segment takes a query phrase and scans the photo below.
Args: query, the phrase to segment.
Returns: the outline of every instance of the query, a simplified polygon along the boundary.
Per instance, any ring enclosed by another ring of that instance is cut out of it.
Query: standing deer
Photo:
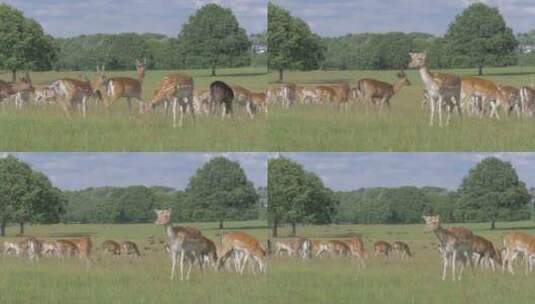
[[[173,127],[176,128],[176,111],[178,106],[180,112],[179,127],[183,126],[184,115],[189,109],[194,123],[195,121],[195,113],[193,95],[194,86],[192,77],[182,74],[177,73],[168,75],[163,78],[159,87],[155,92],[150,109],[154,109],[161,104],[170,101],[172,102],[173,121]]]
[[[186,279],[189,280],[193,263],[200,260],[202,248],[200,238],[201,240],[202,235],[200,231],[194,228],[177,226],[173,226],[171,223],[171,209],[167,209],[163,210],[154,210],[157,215],[157,218],[155,222],[156,225],[161,225],[164,227],[164,231],[168,238],[169,252],[172,260],[171,273],[171,280],[175,279],[176,266],[179,262],[180,270],[180,280],[184,281],[184,263],[188,263],[188,269],[186,275]]]
[[[28,257],[32,263],[34,262],[38,262],[40,258],[41,254],[41,244],[36,238],[32,237],[28,237],[25,241],[27,242],[27,246],[28,250],[27,251]]]
[[[264,273],[266,270],[265,260],[267,255],[266,251],[258,240],[249,234],[244,232],[227,232],[222,235],[221,246],[221,254],[218,258],[218,269],[221,269],[228,259],[232,257],[237,252],[242,252],[244,256],[239,263],[239,270],[240,274],[243,274],[246,265],[249,259],[254,263],[252,267],[253,274],[258,269],[260,273]]]
[[[58,240],[55,242],[56,252],[57,256],[60,258],[69,257],[73,257],[80,254],[80,252],[76,244],[73,242],[69,240]]]
[[[61,105],[64,112],[69,118],[72,111],[75,106],[81,106],[82,115],[85,119],[87,110],[87,102],[90,97],[93,96],[93,90],[91,84],[85,81],[79,80],[77,79],[66,78],[55,81],[49,88],[55,98],[60,100]]]
[[[88,267],[92,265],[93,261],[91,260],[92,246],[92,242],[90,238],[88,237],[80,237],[82,238],[74,239],[70,239],[69,241],[76,245],[80,259],[84,261]]]
[[[534,246],[535,250],[535,238],[527,233],[521,232],[510,232],[505,235],[503,239],[503,243],[505,248],[505,253],[503,257],[502,266],[502,270],[504,271],[506,266],[510,274],[514,274],[513,266],[513,262],[520,253],[524,256],[525,264],[525,272],[528,273],[528,268],[530,264],[530,246]],[[531,251],[531,255],[535,254]]]
[[[349,248],[352,256],[353,257],[358,260],[361,267],[365,267],[365,260],[368,256],[365,250],[364,245],[362,239],[359,235],[355,235],[349,239],[344,241]]]
[[[535,87],[524,86],[520,88],[520,103],[521,109],[524,114],[529,117],[532,117],[533,115],[535,103]]]
[[[398,256],[402,259],[407,258],[411,258],[412,256],[412,254],[409,246],[407,243],[400,241],[394,241],[392,245],[392,251]]]
[[[221,81],[214,81],[210,86],[211,104],[210,109],[211,107],[211,113],[215,113],[219,108],[222,112],[222,116],[224,119],[227,115],[231,115],[233,110],[233,105],[234,95],[233,91],[230,86],[225,83]]]
[[[356,90],[358,98],[363,100],[370,104],[376,104],[376,100],[380,104],[380,108],[383,109],[385,105],[390,109],[390,99],[400,91],[405,86],[410,86],[411,83],[403,71],[397,74],[398,79],[392,84],[391,84],[373,79],[360,79],[357,83]]]
[[[440,216],[423,216],[426,226],[426,231],[433,232],[439,241],[439,250],[443,258],[443,269],[442,280],[445,280],[447,275],[447,269],[451,263],[452,280],[455,281],[456,279],[460,280],[467,260],[468,260],[472,266],[472,250],[473,234],[470,230],[460,227],[452,227],[449,229],[444,229],[441,225],[440,220]],[[461,261],[461,266],[458,277],[456,277],[456,264]]]
[[[450,120],[450,114],[454,107],[456,107],[459,115],[462,117],[462,111],[460,107],[461,97],[461,78],[457,76],[434,72],[430,72],[426,65],[426,53],[410,53],[411,61],[409,67],[419,69],[420,75],[427,91],[430,101],[430,125],[433,126],[435,111],[438,110],[439,122],[439,127],[442,127],[442,109],[445,105],[448,110],[448,115],[446,125],[448,125]]]
[[[101,247],[104,254],[108,254],[114,256],[120,255],[121,253],[121,246],[118,242],[111,240],[106,240],[102,243]]]
[[[129,111],[131,114],[132,106],[132,99],[137,99],[140,103],[139,111],[140,113],[144,110],[143,106],[145,102],[142,97],[142,86],[145,75],[146,59],[144,61],[136,60],[136,67],[137,79],[126,77],[116,77],[108,78],[105,72],[105,66],[99,67],[97,65],[97,73],[94,74],[92,81],[92,86],[96,93],[101,95],[107,108],[121,98],[125,98],[127,102]]]

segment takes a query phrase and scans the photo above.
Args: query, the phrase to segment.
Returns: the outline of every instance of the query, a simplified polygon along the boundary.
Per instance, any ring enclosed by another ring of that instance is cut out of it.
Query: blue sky
[[[413,186],[436,186],[451,189],[456,189],[471,168],[484,158],[490,156],[495,156],[512,163],[516,169],[520,179],[526,183],[528,187],[535,187],[535,153],[282,153],[282,156],[292,159],[302,164],[306,169],[315,173],[321,177],[325,184],[335,190],[349,190],[361,188],[382,186],[386,187]]]
[[[337,36],[349,33],[366,32],[385,32],[392,31],[415,32],[424,32],[436,34],[445,34],[448,26],[454,19],[468,4],[475,1],[465,0],[328,0],[274,0],[274,2],[290,10],[293,15],[300,17],[308,23],[314,31],[322,35],[331,36]],[[486,0],[480,1],[499,8],[507,23],[516,32],[525,32],[535,28],[535,0]]]
[[[216,156],[224,156],[240,163],[249,179],[258,187],[267,185],[267,153],[13,153],[16,157],[29,163],[33,168],[46,174],[57,187],[66,190],[74,190],[89,187],[143,185],[149,186],[156,185],[167,186],[179,189],[183,189],[197,169],[210,159]]]
[[[57,36],[73,36],[81,34],[100,33],[135,32],[150,32],[166,34],[172,36],[177,36],[181,26],[196,9],[207,3],[214,2],[233,10],[241,25],[246,29],[249,34],[263,32],[267,27],[267,0],[1,0],[1,2],[11,5],[24,12],[26,16],[33,18],[40,22],[47,33]]]

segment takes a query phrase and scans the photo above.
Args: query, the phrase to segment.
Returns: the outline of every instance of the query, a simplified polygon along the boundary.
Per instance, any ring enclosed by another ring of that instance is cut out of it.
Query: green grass
[[[415,70],[406,72],[413,86],[406,87],[391,100],[392,110],[381,113],[372,107],[352,104],[346,112],[340,112],[326,105],[300,105],[286,111],[277,106],[270,109],[268,131],[271,150],[280,151],[451,151],[533,151],[535,147],[535,119],[504,118],[503,113],[501,120],[486,118],[464,117],[462,121],[456,115],[452,115],[451,125],[447,128],[429,127],[429,114],[421,108],[423,86],[419,74]],[[319,71],[315,72],[288,72],[285,81],[306,85],[312,85],[322,83],[330,83],[342,80],[348,81],[354,86],[357,80],[363,78],[371,78],[391,82],[395,80],[395,71]],[[519,86],[532,83],[535,78],[535,67],[513,67],[509,68],[485,68],[486,78],[499,83]],[[474,70],[453,70],[447,72],[465,76],[473,75]]]
[[[495,273],[487,269],[477,269],[472,273],[466,270],[461,282],[441,281],[442,260],[432,244],[437,242],[433,233],[424,233],[424,225],[332,225],[330,226],[307,226],[297,231],[301,235],[315,239],[341,238],[353,232],[362,233],[366,249],[370,255],[366,268],[361,269],[347,258],[316,258],[307,263],[290,258],[274,258],[270,264],[269,275],[273,303],[420,303],[424,304],[455,303],[489,304],[494,303],[533,303],[533,286],[535,282],[535,272],[526,277],[523,273],[523,266],[516,266],[517,274],[513,276],[499,271]],[[373,256],[373,243],[378,240],[390,241],[403,240],[411,246],[414,256],[411,260],[387,259]],[[515,223],[498,223],[498,230],[489,231],[489,224],[481,224],[461,225],[473,229],[475,233],[488,238],[501,247],[501,235],[511,229],[520,229],[533,234],[535,230],[535,222],[517,222]],[[287,234],[283,229],[281,236]]]
[[[137,103],[134,102],[134,114],[129,116],[125,100],[119,100],[118,104],[114,105],[109,112],[102,107],[91,103],[87,119],[83,119],[78,115],[74,115],[72,119],[67,119],[58,106],[31,106],[21,111],[9,106],[0,108],[0,151],[7,151],[220,151],[263,151],[269,147],[266,118],[261,116],[254,120],[249,119],[244,109],[238,108],[233,119],[223,120],[219,118],[198,117],[194,126],[187,115],[184,128],[173,129],[171,116],[166,117],[163,111],[151,114],[141,115],[137,114]],[[268,75],[263,68],[243,68],[218,70],[219,76],[211,77],[208,70],[180,71],[193,76],[196,90],[207,89],[210,83],[216,80],[222,80],[232,85],[238,84],[255,91],[262,91],[267,85]],[[149,101],[162,76],[173,71],[148,71],[143,86],[144,99]],[[31,74],[35,86],[47,85],[62,77],[78,77],[77,73],[44,72]],[[116,72],[109,75],[135,77],[134,72]]]
[[[0,303],[223,303],[272,303],[269,299],[270,288],[266,276],[253,276],[249,274],[243,278],[234,273],[216,273],[211,269],[202,275],[196,267],[192,272],[192,278],[190,282],[170,281],[170,259],[160,244],[147,250],[149,236],[164,237],[163,228],[150,224],[133,224],[131,225],[57,225],[28,227],[26,234],[46,239],[75,237],[81,235],[91,235],[95,247],[100,247],[101,242],[106,239],[124,240],[129,239],[138,243],[142,256],[140,260],[117,259],[109,257],[102,257],[89,269],[82,263],[76,259],[60,261],[55,258],[42,258],[40,262],[33,266],[25,259],[13,257],[0,258]],[[265,241],[267,233],[265,222],[252,221],[253,222],[225,223],[229,230],[245,230]],[[203,234],[216,241],[217,223],[191,224],[203,230]],[[14,236],[16,228],[7,232]]]

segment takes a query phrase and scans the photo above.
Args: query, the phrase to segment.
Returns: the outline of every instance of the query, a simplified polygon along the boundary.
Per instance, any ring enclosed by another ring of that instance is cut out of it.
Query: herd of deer
[[[155,210],[157,217],[155,224],[163,226],[167,240],[160,240],[171,259],[171,280],[175,280],[176,268],[180,268],[180,280],[189,279],[195,263],[202,270],[210,266],[217,270],[235,271],[243,275],[247,266],[253,274],[266,272],[266,264],[268,255],[281,256],[285,255],[298,257],[304,260],[325,256],[338,257],[350,257],[364,268],[368,257],[361,236],[356,234],[344,239],[320,240],[313,240],[301,237],[277,241],[267,240],[267,250],[258,239],[248,233],[239,231],[221,233],[218,244],[203,235],[201,231],[193,227],[175,226],[171,224],[171,209]],[[460,280],[467,263],[471,266],[489,267],[495,272],[497,263],[514,275],[513,263],[520,255],[525,263],[526,274],[535,268],[535,237],[522,232],[511,232],[504,234],[503,247],[499,250],[488,240],[465,228],[459,227],[442,228],[439,215],[436,216],[423,216],[427,232],[433,232],[438,240],[438,250],[443,260],[442,280],[445,280],[450,269],[452,280]],[[90,237],[49,241],[29,237],[19,242],[4,241],[4,255],[28,256],[31,261],[38,261],[41,255],[55,255],[61,258],[78,256],[90,266],[94,262],[91,258],[92,244]],[[390,243],[381,240],[374,243],[374,257],[397,257],[404,259],[412,258],[413,254],[408,244],[401,241]],[[114,256],[126,256],[141,257],[137,244],[131,241],[118,242],[106,239],[101,246],[102,253]],[[150,237],[150,244],[156,244],[154,237]]]
[[[233,103],[244,106],[251,118],[261,111],[267,112],[264,93],[256,93],[240,86],[230,86],[221,81],[216,81],[211,84],[208,90],[201,91],[195,94],[193,78],[185,74],[175,73],[164,76],[154,94],[152,100],[147,102],[142,97],[146,66],[146,61],[136,60],[137,78],[121,77],[108,77],[104,66],[98,66],[91,79],[86,74],[80,74],[79,79],[69,78],[58,79],[50,85],[38,88],[33,86],[28,72],[18,83],[0,81],[0,102],[7,100],[14,100],[17,108],[22,108],[24,104],[29,102],[32,93],[35,97],[35,104],[58,103],[68,117],[78,107],[82,116],[86,116],[88,103],[91,98],[97,103],[103,103],[107,108],[123,98],[126,100],[130,113],[132,109],[132,101],[136,99],[139,103],[139,113],[151,112],[160,106],[164,106],[166,113],[172,108],[173,118],[173,126],[176,127],[177,121],[177,109],[180,113],[179,126],[183,125],[184,115],[189,111],[194,122],[196,113],[211,115],[221,112],[223,117],[232,114],[233,108]]]

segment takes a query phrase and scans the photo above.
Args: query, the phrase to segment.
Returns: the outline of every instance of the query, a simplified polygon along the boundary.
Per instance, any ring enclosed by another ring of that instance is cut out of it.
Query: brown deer
[[[389,243],[385,241],[378,241],[374,243],[374,252],[375,256],[382,256],[389,257],[392,251],[392,245]]]
[[[187,75],[176,73],[165,76],[162,80],[159,87],[155,92],[155,94],[151,102],[151,110],[164,103],[171,101],[172,105],[173,119],[173,127],[176,128],[176,112],[178,107],[180,112],[179,127],[183,126],[184,115],[189,109],[194,123],[195,121],[195,113],[193,95],[194,86],[193,82],[193,78]]]
[[[335,93],[334,98],[332,101],[337,108],[338,110],[342,107],[347,107],[349,101],[351,88],[348,82],[344,81],[336,84],[329,85],[334,91]]]
[[[248,107],[247,108],[249,115],[253,118],[255,114],[259,113],[260,111],[264,112],[266,117],[268,116],[268,106],[266,102],[266,95],[265,93],[261,93],[251,92],[250,97],[250,102]]]
[[[103,253],[108,254],[114,256],[120,255],[121,253],[121,246],[118,242],[111,240],[105,240],[102,244],[101,246]]]
[[[517,114],[517,118],[520,118],[522,109],[521,110],[520,90],[512,86],[504,85],[497,85],[497,87],[500,98],[498,99],[500,102],[499,106],[503,107],[504,112],[508,117],[514,110]]]
[[[20,256],[26,253],[27,249],[27,242],[24,241],[26,240],[20,240],[18,241],[4,241],[3,245],[4,251],[3,250],[4,255],[11,255]]]
[[[470,230],[460,227],[452,227],[448,229],[444,229],[441,225],[440,216],[423,216],[426,226],[426,231],[433,232],[439,241],[439,250],[443,258],[443,269],[442,280],[445,280],[447,275],[447,269],[451,263],[452,280],[455,281],[456,279],[460,280],[467,260],[469,261],[472,266],[472,250],[473,234]],[[458,277],[456,277],[456,265],[459,261],[461,264]]]
[[[200,254],[200,268],[204,268],[205,265],[212,266],[215,268],[217,267],[217,261],[218,257],[217,252],[217,248],[214,242],[206,237],[202,236],[201,235],[200,242],[201,249]]]
[[[186,275],[186,279],[189,280],[193,263],[200,260],[202,248],[200,238],[201,240],[202,235],[200,231],[194,228],[189,227],[173,226],[171,222],[171,209],[165,209],[163,210],[154,210],[157,215],[157,218],[155,222],[156,225],[161,225],[164,227],[164,231],[168,238],[169,252],[172,260],[171,271],[171,280],[175,280],[175,271],[177,263],[179,263],[180,269],[180,281],[184,280],[184,263],[188,263],[188,269]]]
[[[260,273],[266,272],[266,267],[265,260],[267,256],[266,251],[259,241],[259,240],[245,232],[227,232],[222,235],[220,255],[218,259],[218,269],[221,269],[228,259],[232,257],[235,252],[243,252],[243,257],[239,262],[239,271],[242,275],[249,259],[253,262],[252,269],[254,274],[258,269]]]
[[[495,248],[492,242],[478,235],[474,235],[472,245],[472,250],[473,254],[476,258],[475,265],[478,266],[482,266],[480,262],[484,261],[489,264],[494,272],[496,268],[496,263],[501,264],[501,257],[499,252]]]
[[[447,106],[448,114],[446,125],[449,125],[451,111],[456,107],[460,117],[462,117],[462,111],[460,106],[461,100],[461,91],[462,83],[460,77],[453,75],[434,72],[430,72],[426,65],[426,53],[410,53],[411,61],[409,67],[414,68],[418,68],[423,82],[429,96],[430,112],[430,124],[432,127],[435,113],[438,109],[439,127],[442,127],[442,108]]]
[[[73,257],[80,254],[79,250],[76,244],[69,240],[59,240],[55,241],[56,253],[59,258],[69,257]]]
[[[368,257],[367,253],[366,253],[362,239],[359,235],[355,235],[349,239],[345,240],[344,241],[349,248],[352,256],[358,260],[361,267],[365,267],[365,261]]]
[[[351,256],[351,250],[350,248],[344,241],[340,240],[330,240],[326,243],[327,247],[327,252],[328,252],[330,256]]]
[[[392,245],[392,252],[394,253],[402,259],[409,258],[413,257],[409,246],[407,243],[400,241],[394,241]]]
[[[514,274],[513,266],[513,262],[520,253],[524,256],[525,264],[525,272],[528,273],[528,269],[530,265],[531,255],[533,255],[535,251],[530,252],[530,248],[535,249],[535,238],[527,233],[521,232],[510,232],[505,235],[503,239],[503,243],[505,248],[505,253],[503,257],[502,264],[502,270],[504,271],[506,266],[511,274]]]
[[[392,84],[391,84],[373,79],[360,79],[357,83],[356,89],[359,99],[363,100],[369,104],[375,104],[379,103],[381,109],[383,109],[385,105],[390,109],[390,99],[400,91],[405,86],[410,86],[411,83],[403,71],[397,74],[398,79]]]
[[[221,81],[214,81],[210,86],[210,93],[211,97],[210,102],[211,113],[216,113],[218,109],[221,109],[222,117],[224,118],[232,114],[233,110],[234,93],[230,86],[225,83]]]
[[[131,256],[139,258],[141,255],[139,250],[137,244],[131,241],[123,241],[121,244],[121,250],[120,250],[123,255],[129,257]]]
[[[331,104],[336,102],[336,91],[333,87],[325,85],[315,86],[315,93],[317,101],[317,103],[322,103]]]
[[[282,256],[283,252],[289,256],[298,256],[304,259],[310,258],[312,249],[312,245],[311,241],[302,237],[298,237],[298,238],[286,240],[279,240],[275,242],[275,255]]]
[[[88,237],[82,237],[80,238],[74,239],[70,239],[69,241],[76,245],[80,259],[84,261],[86,261],[85,262],[87,266],[91,266],[93,262],[91,258],[92,250],[92,242],[90,238]]]
[[[267,88],[265,92],[266,94],[266,101],[269,103],[281,103],[282,107],[287,109],[291,107],[295,102],[296,98],[297,88],[296,84],[292,83],[285,83],[278,86],[271,86]]]
[[[77,79],[66,78],[55,81],[49,88],[54,97],[60,101],[63,111],[69,118],[75,106],[80,106],[82,113],[82,117],[86,117],[88,99],[93,95],[93,90],[90,83]]]
[[[126,77],[116,77],[108,78],[105,70],[105,66],[99,67],[97,65],[97,73],[94,74],[92,81],[92,85],[95,92],[102,96],[105,106],[108,107],[121,98],[125,98],[127,102],[130,114],[132,107],[132,99],[136,99],[140,102],[139,113],[143,112],[144,108],[143,106],[145,102],[142,97],[142,86],[145,75],[146,63],[146,58],[144,61],[136,60],[136,67],[137,79]]]

